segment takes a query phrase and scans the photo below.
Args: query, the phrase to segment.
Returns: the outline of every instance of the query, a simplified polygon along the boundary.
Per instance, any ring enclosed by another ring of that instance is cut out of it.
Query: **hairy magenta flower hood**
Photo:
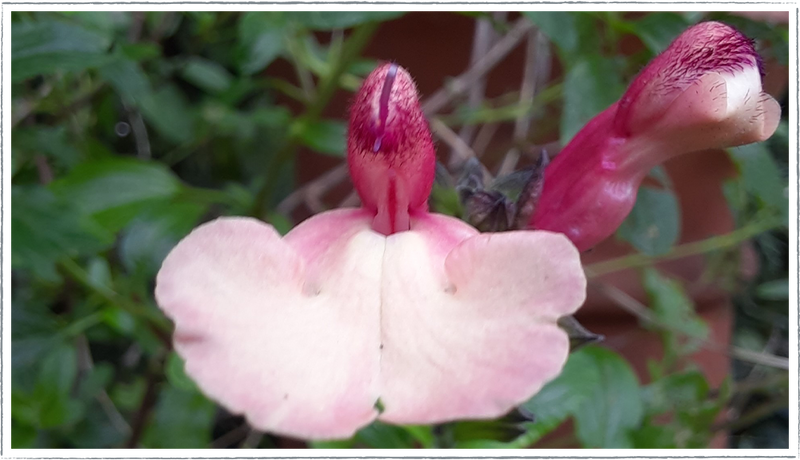
[[[555,158],[546,170],[543,190],[530,223],[532,228],[565,233],[580,250],[585,250],[614,233],[633,207],[638,187],[651,168],[677,155],[705,149],[731,147],[765,140],[776,131],[780,116],[780,106],[761,89],[761,63],[752,41],[731,27],[717,22],[705,22],[692,27],[679,36],[667,49],[642,70],[619,101],[592,119]]]
[[[254,428],[297,437],[324,439],[348,437],[375,419],[398,424],[427,424],[463,418],[499,417],[534,394],[563,368],[569,349],[568,335],[555,324],[559,318],[574,312],[584,301],[586,284],[576,248],[563,235],[541,231],[522,231],[483,235],[458,219],[428,212],[426,203],[434,175],[434,151],[428,126],[420,110],[416,88],[408,72],[394,64],[384,64],[367,77],[352,106],[348,144],[348,162],[363,208],[327,211],[302,222],[282,239],[272,226],[247,218],[221,218],[199,227],[177,245],[167,257],[157,277],[156,300],[175,325],[174,348],[186,361],[186,371],[207,395],[235,413],[244,414]]]

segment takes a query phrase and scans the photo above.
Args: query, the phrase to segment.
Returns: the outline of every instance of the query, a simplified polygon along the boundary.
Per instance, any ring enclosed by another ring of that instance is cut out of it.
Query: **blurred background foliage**
[[[378,61],[362,53],[378,29],[388,22],[426,13],[356,12],[12,12],[11,39],[12,126],[11,153],[12,239],[12,445],[16,448],[146,447],[296,447],[304,444],[257,432],[204,397],[183,372],[183,363],[171,348],[171,325],[153,303],[154,277],[166,253],[196,225],[220,215],[253,215],[269,221],[284,233],[309,213],[329,207],[297,180],[308,163],[340,164],[345,148],[346,113],[331,116],[324,111],[334,95],[351,94]],[[375,422],[348,441],[311,443],[310,447],[705,447],[718,433],[733,432],[729,445],[739,447],[788,447],[788,378],[781,355],[786,357],[788,330],[788,129],[785,119],[771,141],[729,151],[741,174],[724,189],[738,229],[702,242],[692,250],[718,258],[717,271],[725,271],[730,248],[752,238],[759,256],[759,273],[745,286],[736,286],[735,372],[715,389],[688,356],[708,343],[708,327],[695,312],[682,284],[651,265],[659,257],[679,257],[680,211],[668,177],[659,167],[651,174],[659,187],[644,186],[633,212],[616,236],[636,247],[650,306],[641,316],[642,325],[659,334],[665,346],[664,356],[651,361],[649,383],[643,383],[622,356],[608,348],[588,346],[573,353],[562,375],[515,412],[497,421],[463,421],[434,426],[393,427]],[[637,71],[691,23],[710,18],[728,21],[756,40],[765,59],[788,64],[787,27],[723,13],[652,13],[648,14],[531,12],[523,14],[448,13],[452,18],[484,24],[500,37],[538,30],[543,47],[553,50],[562,75],[541,82],[534,97],[521,89],[477,103],[465,99],[464,79],[442,79],[444,103],[425,100],[443,162],[454,129],[528,123],[509,148],[521,151],[549,136],[565,143],[586,121],[618,98]],[[439,181],[431,205],[439,211],[459,215],[460,206],[450,183]],[[336,165],[314,183],[325,190],[347,178]],[[566,420],[573,428],[558,436],[551,433]],[[288,76],[272,70],[277,66],[292,69]],[[644,45],[625,51],[629,41]]]

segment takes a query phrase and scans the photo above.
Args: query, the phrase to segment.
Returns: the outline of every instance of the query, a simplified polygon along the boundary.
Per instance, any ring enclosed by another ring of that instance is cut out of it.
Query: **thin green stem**
[[[294,122],[290,130],[283,148],[278,151],[269,161],[263,183],[256,195],[250,214],[256,217],[260,217],[264,214],[265,208],[271,201],[275,192],[278,178],[282,171],[284,166],[293,156],[299,143],[299,139],[304,127],[317,121],[338,87],[340,78],[353,60],[358,57],[379,26],[378,22],[370,22],[357,27],[342,48],[340,54],[333,56],[334,60],[329,72],[321,78],[315,98],[306,109],[305,113]]]
[[[528,115],[551,102],[560,99],[563,88],[563,83],[557,83],[549,86],[541,91],[533,100],[522,102],[518,102],[498,107],[479,107],[474,109],[458,110],[451,115],[444,115],[437,117],[448,126],[460,126],[502,122],[514,120]]]
[[[635,254],[589,265],[585,267],[587,276],[591,278],[631,268],[649,266],[657,262],[678,259],[694,255],[703,254],[738,245],[764,232],[785,226],[784,222],[778,219],[770,218],[771,219],[758,220],[730,233],[695,242],[683,244],[675,247],[667,254],[659,256],[650,256],[643,254]]]
[[[161,332],[168,332],[170,329],[168,322],[164,317],[143,305],[134,302],[124,297],[108,287],[92,282],[87,272],[77,263],[73,259],[65,258],[60,262],[60,266],[76,281],[83,286],[106,301],[123,309],[136,316],[146,319],[150,325]]]
[[[102,314],[99,312],[94,312],[79,319],[73,322],[61,331],[64,336],[69,337],[74,337],[79,335],[91,327],[102,322]]]

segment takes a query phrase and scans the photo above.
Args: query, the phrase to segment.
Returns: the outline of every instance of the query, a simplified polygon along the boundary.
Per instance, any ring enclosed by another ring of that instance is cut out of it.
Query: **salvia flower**
[[[634,206],[638,186],[651,168],[677,155],[705,149],[731,147],[765,140],[776,130],[780,116],[780,106],[761,87],[761,62],[751,40],[729,26],[716,22],[704,22],[689,28],[641,71],[620,100],[591,120],[564,148],[545,171],[544,187],[530,224],[532,228],[556,231],[566,234],[580,250],[588,249],[613,234]]]
[[[159,305],[175,323],[174,348],[185,359],[186,371],[206,394],[234,413],[244,414],[254,428],[302,438],[329,439],[347,437],[375,419],[397,424],[424,424],[464,418],[493,418],[505,413],[534,394],[563,368],[569,349],[568,335],[557,326],[558,319],[574,312],[584,301],[586,284],[576,248],[563,235],[541,231],[522,231],[483,235],[460,220],[428,212],[426,203],[434,175],[434,151],[429,129],[420,110],[416,88],[407,71],[394,64],[384,64],[367,77],[352,105],[348,143],[348,163],[364,207],[323,212],[301,223],[283,238],[269,225],[249,218],[220,218],[193,231],[170,252],[157,277],[156,297]]]

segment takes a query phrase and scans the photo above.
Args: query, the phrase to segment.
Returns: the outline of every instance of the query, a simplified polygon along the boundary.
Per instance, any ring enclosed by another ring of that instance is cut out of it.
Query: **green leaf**
[[[703,340],[708,337],[708,328],[704,321],[696,314],[692,300],[688,297],[680,284],[676,281],[663,276],[655,269],[649,268],[643,271],[643,285],[650,301],[651,309],[661,323],[671,330],[676,330],[698,341]],[[686,350],[679,350],[679,352],[686,352],[694,350],[700,343],[688,345]]]
[[[212,429],[216,405],[197,392],[183,390],[169,385],[161,391],[153,419],[147,427],[141,443],[148,448],[206,448],[211,441]]]
[[[756,293],[758,297],[765,300],[780,301],[786,301],[789,297],[789,283],[787,278],[761,283],[756,289]]]
[[[122,33],[127,32],[131,25],[132,20],[131,13],[119,11],[70,11],[66,12],[59,12],[58,14],[68,17],[71,21],[75,21],[86,28],[111,38],[116,33]]]
[[[522,13],[536,25],[547,37],[552,42],[557,46],[559,51],[564,59],[574,54],[578,49],[578,26],[573,11],[562,9],[540,8],[535,9],[523,9]]]
[[[600,381],[600,374],[592,351],[593,347],[589,346],[570,354],[567,362],[560,375],[543,387],[536,395],[522,406],[534,414],[534,421],[529,427],[525,437],[528,444],[534,443],[542,437],[553,430],[569,417],[576,414],[579,409],[584,405],[592,393],[595,385]]]
[[[123,101],[138,107],[142,105],[147,98],[151,97],[152,89],[149,80],[137,62],[125,58],[119,57],[111,63],[100,68],[99,71],[100,76],[112,86]]]
[[[78,369],[77,352],[73,346],[62,344],[47,355],[41,365],[37,382],[33,392],[34,406],[38,413],[38,425],[43,428],[48,428],[71,424],[79,420],[82,416],[84,408],[80,402],[72,399],[70,395],[76,381]]]
[[[191,141],[195,135],[193,114],[189,105],[185,100],[181,92],[175,86],[166,85],[151,94],[142,101],[141,108],[144,118],[160,135],[174,143],[179,144]]]
[[[663,166],[664,165],[657,165],[650,170],[647,177],[654,179],[664,188],[670,189],[673,187],[671,179]]]
[[[69,447],[80,448],[112,448],[121,446],[131,434],[125,432],[117,425],[110,423],[110,418],[107,408],[103,408],[97,398],[93,398],[86,401],[86,409],[85,414],[80,421],[70,428],[68,435]]]
[[[120,44],[119,47],[122,55],[134,61],[145,61],[157,58],[161,56],[161,49],[158,45],[151,43],[133,43],[131,44]]]
[[[336,156],[343,156],[345,151],[347,126],[345,122],[337,120],[322,120],[310,124],[306,123],[301,126],[300,139],[303,144],[321,153]]]
[[[647,448],[651,449],[656,448],[664,449],[677,448],[675,440],[677,436],[675,428],[671,426],[648,425],[631,433],[631,437],[634,448]]]
[[[639,392],[639,382],[630,365],[616,353],[606,349],[591,346],[583,349],[591,360],[590,366],[597,372],[598,377],[586,394],[586,398],[575,413],[576,429],[577,436],[585,447],[594,448],[629,448],[633,446],[628,431],[639,426],[643,415],[643,407]]]
[[[561,119],[561,141],[565,144],[590,120],[619,99],[625,89],[620,76],[620,71],[617,61],[595,54],[587,54],[575,58],[566,73],[564,84],[564,102]]]
[[[184,361],[175,352],[171,352],[167,359],[165,373],[170,384],[180,390],[196,392],[198,391],[198,387],[185,372],[184,365],[185,367]]]
[[[343,440],[317,441],[312,440],[308,442],[309,447],[316,449],[340,449],[353,448],[355,445],[355,438],[349,438],[351,439]]]
[[[647,415],[657,415],[669,412],[680,406],[693,406],[706,399],[710,388],[703,374],[696,370],[690,370],[668,375],[649,384],[642,389],[642,397],[646,407]]]
[[[100,227],[94,220],[81,216],[76,202],[62,196],[56,196],[48,190],[40,187],[13,186],[12,191],[12,207],[14,211],[11,217],[12,247],[12,267],[29,269],[39,278],[54,281],[59,279],[55,269],[55,263],[63,257],[71,257],[95,253],[108,247],[113,241],[112,235]]]
[[[140,405],[145,394],[147,385],[143,376],[138,375],[130,382],[120,382],[114,385],[110,393],[110,396],[114,404],[121,410],[132,411],[136,410]]]
[[[634,207],[617,231],[617,236],[633,245],[638,251],[651,256],[666,254],[678,240],[680,229],[680,208],[674,193],[669,190],[660,190],[644,186],[639,189]]]
[[[32,426],[27,424],[21,423],[16,420],[12,420],[11,437],[11,445],[12,449],[21,449],[34,448],[36,439],[38,434],[37,430]]]
[[[231,85],[233,78],[224,67],[214,62],[198,57],[189,58],[182,71],[183,78],[198,87],[206,90],[211,93],[219,93],[227,90]]]
[[[103,310],[101,314],[101,319],[104,323],[112,328],[119,333],[125,336],[129,336],[134,332],[136,325],[136,319],[128,312],[119,308],[113,307],[108,307]]]
[[[65,344],[55,349],[47,355],[41,365],[38,384],[46,391],[65,395],[69,394],[73,387],[77,374],[78,367],[77,356],[77,352],[74,347]]]
[[[46,20],[31,22],[12,22],[12,82],[17,82],[39,74],[49,74],[61,71],[78,71],[102,65],[111,59],[106,52],[112,40],[107,36],[77,25],[55,20]]]
[[[21,166],[20,162],[31,162],[37,154],[43,154],[48,158],[56,173],[61,170],[69,170],[81,160],[81,154],[69,140],[67,126],[52,126],[34,125],[36,126],[15,128],[12,139],[12,159],[14,172]]]
[[[652,12],[638,20],[628,22],[632,32],[636,34],[654,55],[660,53],[666,49],[672,41],[691,24],[680,14],[672,12]]]
[[[207,206],[191,202],[169,200],[151,204],[136,217],[123,231],[119,249],[122,262],[125,267],[130,273],[141,272],[149,276],[154,276],[160,267],[168,252],[185,236],[195,227],[203,213],[207,211]]]
[[[125,158],[108,158],[84,163],[74,168],[67,176],[52,183],[51,188],[56,194],[78,205],[84,214],[92,216],[102,225],[111,232],[119,231],[135,218],[142,211],[149,206],[171,198],[181,190],[181,185],[173,173],[162,164]]]
[[[284,236],[292,229],[293,225],[290,219],[283,215],[277,212],[271,212],[268,216],[267,222],[273,226],[280,235]]]
[[[239,23],[238,31],[239,39],[238,64],[240,72],[245,75],[252,75],[262,70],[284,51],[284,31],[286,24],[285,12],[249,12],[244,15]]]
[[[465,440],[456,443],[454,447],[460,449],[505,449],[514,448],[513,443],[511,443],[488,439],[476,439],[472,440]]]
[[[356,441],[364,444],[368,447],[375,448],[410,448],[414,447],[415,438],[403,427],[384,424],[377,421],[358,431],[355,436]]]
[[[321,11],[305,11],[303,12],[293,12],[287,13],[288,17],[304,26],[314,30],[328,30],[349,28],[363,23],[375,21],[385,21],[397,18],[403,15],[403,12],[376,11],[366,12],[351,11],[345,12]]]
[[[764,143],[756,143],[734,148],[728,149],[728,153],[738,168],[741,176],[741,181],[747,193],[756,198],[759,207],[772,211],[788,220],[788,190],[787,181]]]
[[[416,441],[423,448],[433,448],[436,442],[432,427],[429,425],[408,425],[403,427]]]
[[[60,324],[49,310],[42,308],[46,303],[48,298],[41,298],[39,290],[27,289],[29,298],[21,299],[24,294],[17,290],[12,301],[11,316],[12,321],[11,332],[12,348],[14,352],[11,357],[12,373],[12,384],[16,387],[32,387],[37,377],[38,366],[44,361],[44,357],[62,343],[62,337],[59,336]]]
[[[80,382],[80,396],[83,400],[94,398],[106,388],[112,380],[114,372],[114,366],[108,363],[98,363],[97,365],[93,366],[86,376],[83,377]]]

